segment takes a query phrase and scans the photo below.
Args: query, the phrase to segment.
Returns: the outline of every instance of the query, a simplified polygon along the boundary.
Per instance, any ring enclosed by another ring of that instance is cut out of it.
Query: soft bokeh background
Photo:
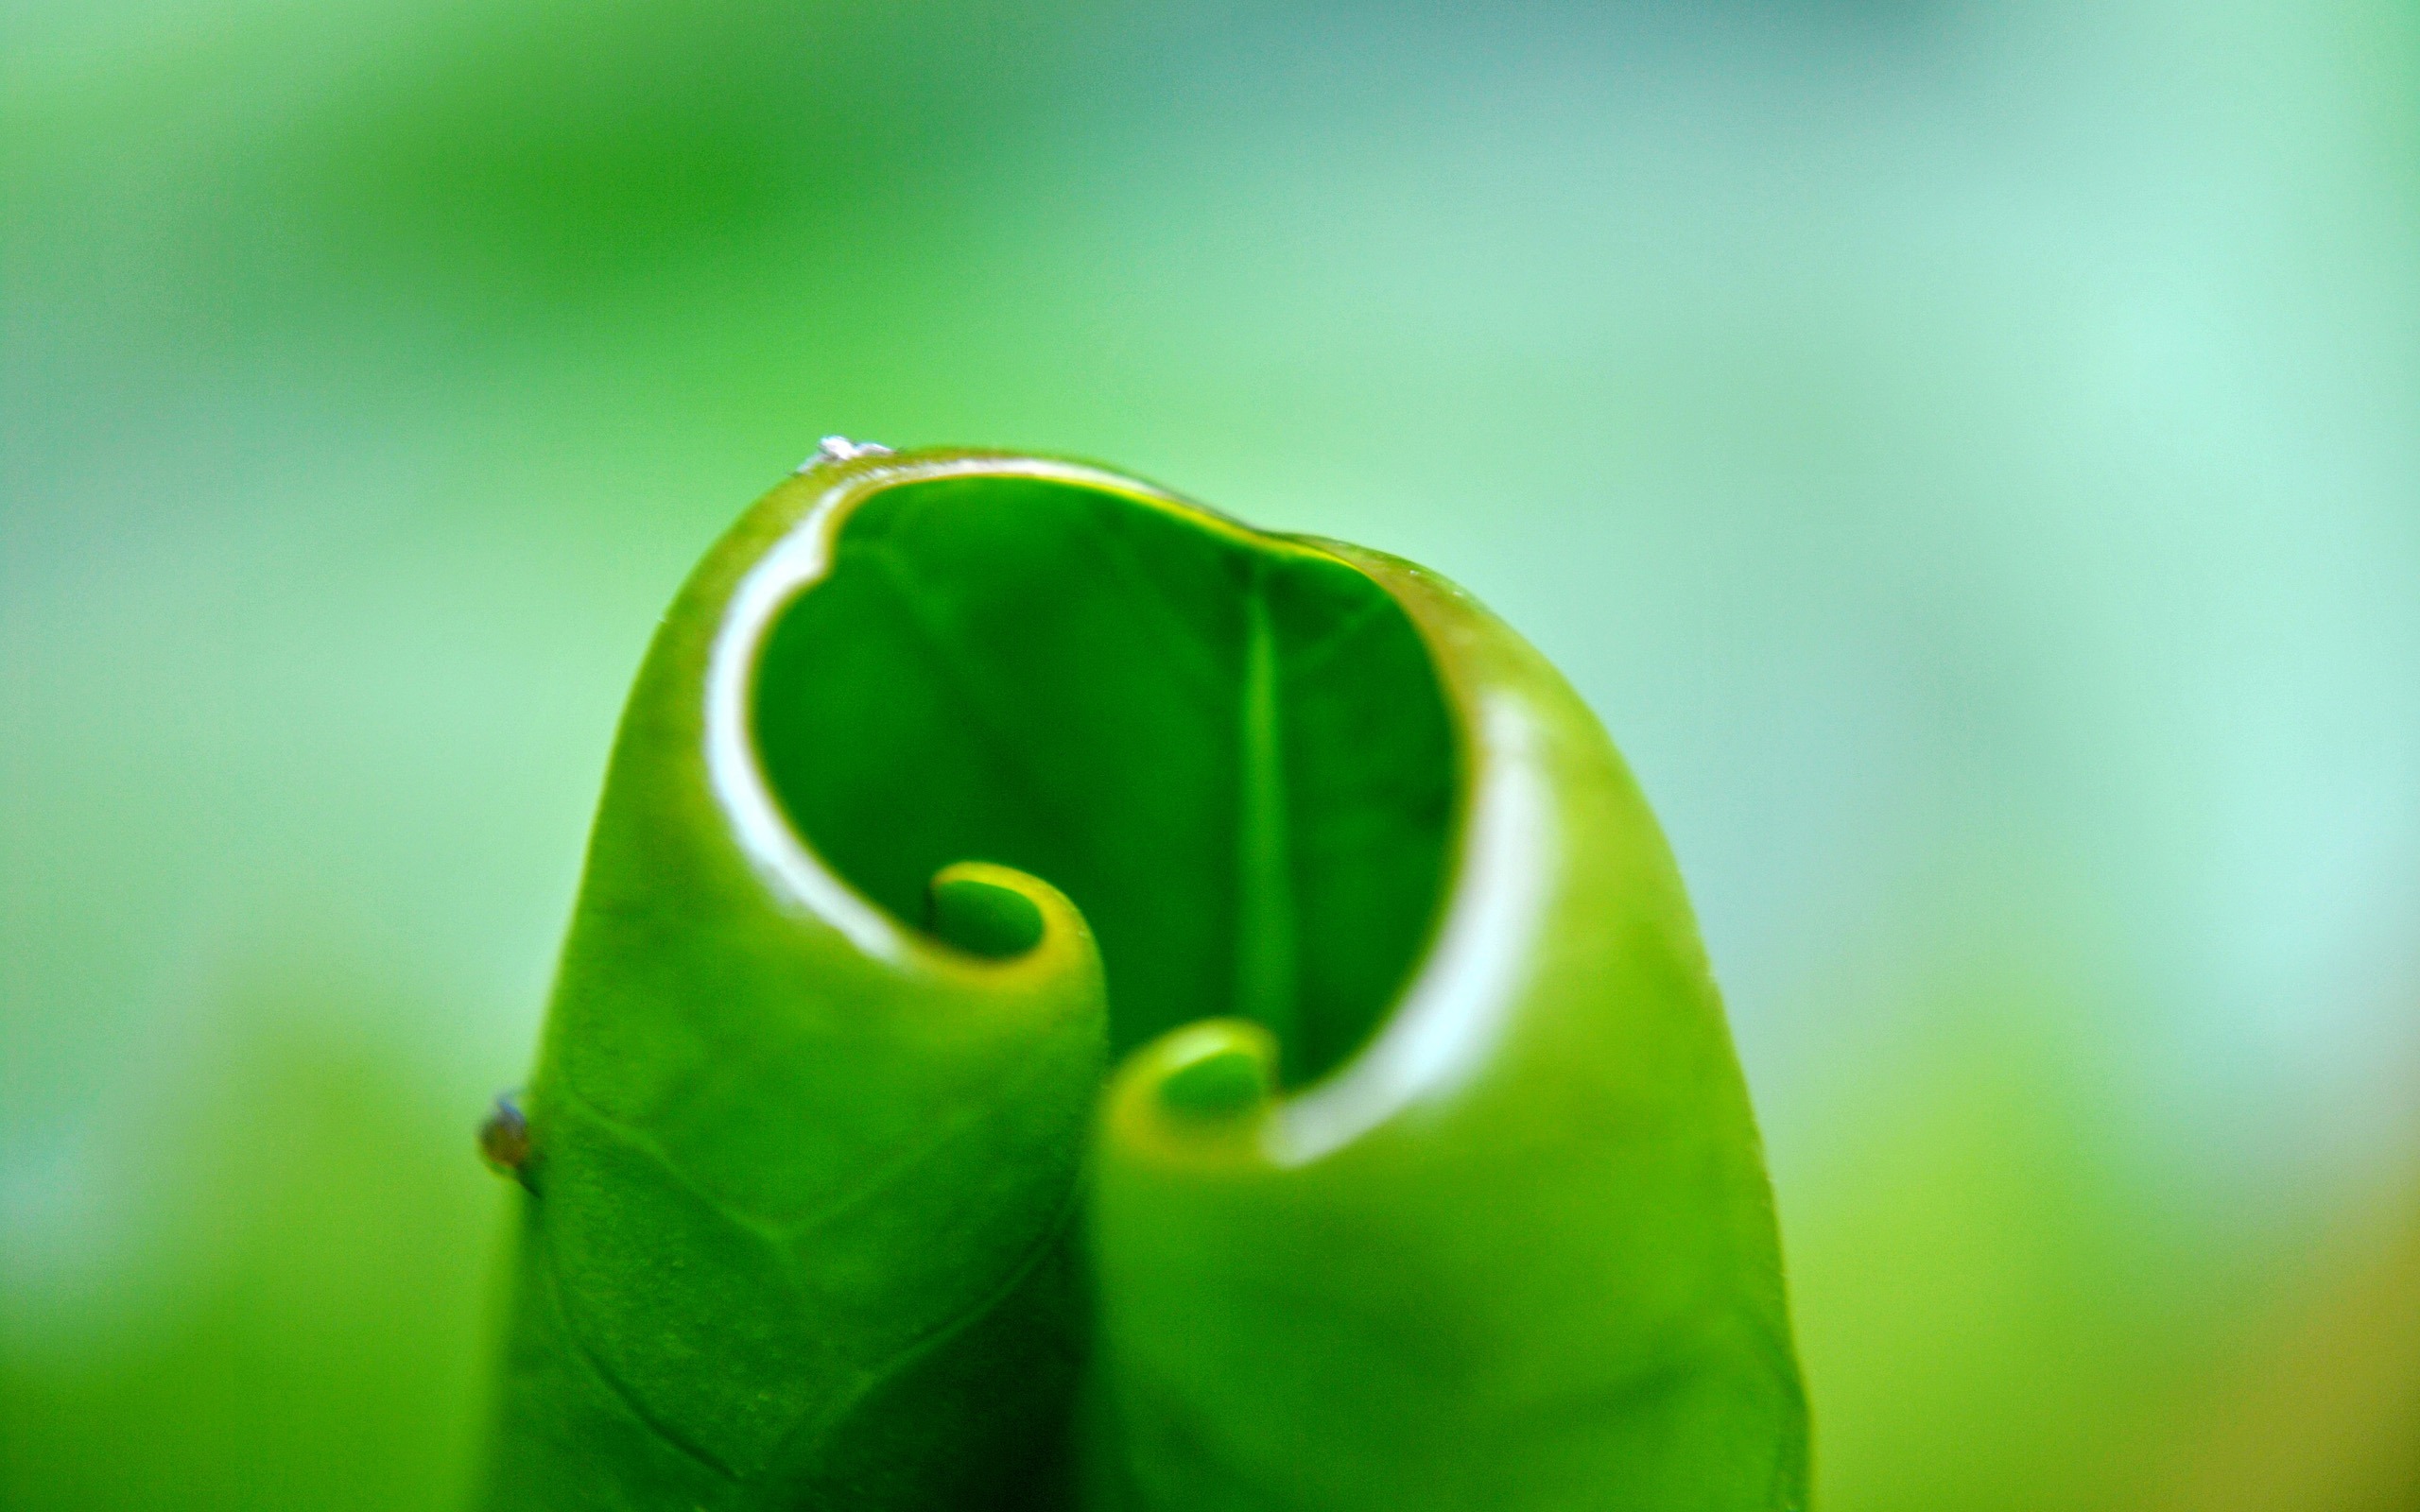
[[[1565,666],[1625,747],[1674,838],[1725,983],[1778,1180],[1829,1512],[2108,1508],[2408,1512],[2420,1505],[2420,9],[2407,0],[2028,4],[1736,0],[1597,5],[720,3],[659,0],[8,0],[5,10],[6,497],[0,512],[0,1501],[12,1509],[446,1508],[470,1475],[504,1194],[470,1153],[484,1101],[524,1072],[618,700],[662,604],[718,527],[831,430],[902,445],[969,440],[1098,455],[1260,521],[1392,547],[1462,579]]]

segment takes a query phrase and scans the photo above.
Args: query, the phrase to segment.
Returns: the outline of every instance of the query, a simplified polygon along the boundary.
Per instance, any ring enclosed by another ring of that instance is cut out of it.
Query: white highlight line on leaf
[[[742,578],[729,600],[709,654],[705,681],[704,746],[709,781],[745,856],[774,894],[838,930],[868,956],[903,966],[911,953],[907,934],[811,851],[783,812],[761,765],[752,737],[752,693],[761,647],[773,623],[798,594],[822,578],[830,566],[833,541],[851,509],[873,494],[890,486],[952,476],[1011,475],[1046,479],[1093,488],[1158,506],[1189,509],[1171,498],[1144,491],[1134,481],[1070,463],[1026,457],[959,456],[853,469],[818,497],[799,521]],[[860,448],[856,458],[888,455]]]
[[[1539,927],[1556,839],[1549,782],[1541,769],[1538,731],[1524,701],[1514,693],[1497,692],[1484,701],[1474,759],[1475,785],[1461,859],[1444,922],[1420,971],[1374,1040],[1334,1075],[1280,1105],[1264,1136],[1264,1152],[1281,1167],[1305,1164],[1337,1150],[1413,1104],[1440,1099],[1468,1081],[1497,1041],[1522,989]]]

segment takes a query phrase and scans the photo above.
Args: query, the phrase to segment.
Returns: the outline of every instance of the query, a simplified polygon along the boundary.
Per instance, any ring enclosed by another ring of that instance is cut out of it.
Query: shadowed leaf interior
[[[1457,782],[1453,734],[1428,653],[1399,605],[1360,572],[1312,546],[1221,529],[1124,495],[1046,480],[997,476],[918,482],[882,490],[844,522],[827,576],[801,594],[768,637],[754,688],[756,740],[772,789],[813,850],[869,898],[903,920],[925,919],[934,873],[960,860],[994,862],[1044,878],[1070,896],[1096,930],[1110,984],[1115,1053],[1194,1020],[1227,1015],[1254,1019],[1277,1036],[1288,1082],[1312,1079],[1348,1057],[1382,1018],[1428,936],[1441,893]]]

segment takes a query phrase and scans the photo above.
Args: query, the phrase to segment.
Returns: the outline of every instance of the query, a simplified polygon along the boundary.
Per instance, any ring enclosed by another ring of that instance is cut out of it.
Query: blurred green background
[[[2420,8],[2406,0],[2259,4],[1720,0],[1599,5],[716,3],[653,0],[6,0],[5,490],[0,526],[0,1503],[12,1509],[446,1508],[474,1461],[505,1193],[472,1158],[472,1125],[525,1069],[618,701],[662,605],[719,526],[831,431],[904,444],[985,442],[1100,456],[1249,517],[1394,549],[1459,577],[1561,662],[1616,732],[1668,826],[1725,983],[1778,1181],[1828,1509],[2420,1509]]]

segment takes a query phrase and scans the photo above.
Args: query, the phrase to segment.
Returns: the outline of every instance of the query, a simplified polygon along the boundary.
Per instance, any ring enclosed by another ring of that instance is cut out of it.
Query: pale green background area
[[[468,1475],[505,1194],[470,1154],[481,1105],[524,1072],[614,714],[657,612],[717,530],[828,433],[1095,455],[1273,527],[1319,530],[1409,555],[1465,582],[1568,670],[1634,762],[1690,878],[1767,1129],[1833,1512],[2144,1507],[2406,1511],[2420,1503],[2420,8],[2402,3],[1021,6],[9,0],[0,52],[7,381],[0,537],[0,1498],[10,1509],[445,1507]]]

